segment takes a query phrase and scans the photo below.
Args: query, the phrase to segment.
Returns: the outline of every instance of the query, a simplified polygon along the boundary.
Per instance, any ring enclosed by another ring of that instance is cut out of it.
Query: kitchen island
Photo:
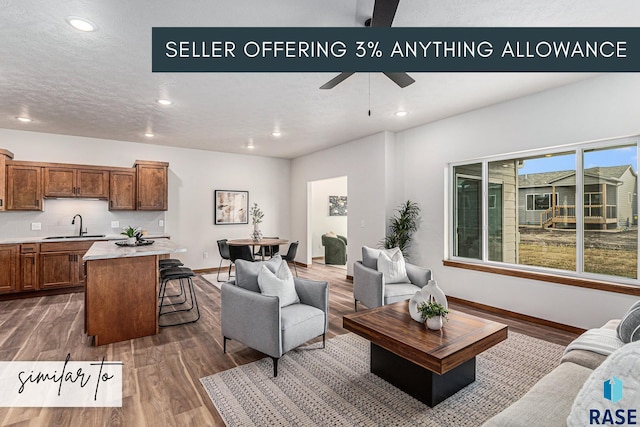
[[[95,242],[82,258],[86,265],[85,298],[85,332],[94,338],[94,345],[98,346],[156,334],[158,333],[158,258],[163,255],[186,252],[186,248],[167,239],[157,239],[151,246],[121,247],[112,242]]]

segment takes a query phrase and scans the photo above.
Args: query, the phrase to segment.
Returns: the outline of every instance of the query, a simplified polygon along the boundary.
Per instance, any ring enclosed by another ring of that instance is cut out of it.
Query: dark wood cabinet
[[[20,270],[21,274],[20,287],[20,291],[33,291],[39,289],[38,276],[39,253],[38,244],[36,243],[32,243],[30,244],[22,244],[20,251]]]
[[[110,179],[109,210],[136,210],[136,175],[137,171],[134,167],[130,170],[112,170],[110,173]]]
[[[16,164],[8,164],[6,177],[7,179],[7,210],[35,210],[39,211],[43,210],[42,193],[41,167],[35,166],[27,166]]]
[[[101,198],[105,199],[109,197],[109,171],[106,170],[57,167],[44,167],[44,197],[72,197]]]
[[[81,242],[42,243],[39,256],[39,290],[79,286],[84,285],[84,266],[82,258],[94,241],[83,241]]]
[[[9,245],[0,245],[0,293],[4,293],[15,292],[18,287],[18,273],[19,251],[19,245],[15,244]]]
[[[0,211],[6,210],[7,203],[6,196],[6,191],[7,187],[6,182],[6,165],[7,161],[13,159],[13,155],[9,150],[0,149]]]
[[[135,164],[137,172],[137,210],[161,211],[168,209],[168,163],[163,162],[143,161],[138,160]]]

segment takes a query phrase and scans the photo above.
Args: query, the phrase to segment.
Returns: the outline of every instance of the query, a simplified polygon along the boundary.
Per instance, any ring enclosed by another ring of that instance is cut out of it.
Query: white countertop
[[[48,239],[44,237],[22,237],[4,238],[0,238],[0,244],[9,244],[32,243],[58,242],[77,241],[106,240],[122,240],[127,238],[126,236],[119,234],[108,234],[103,237],[90,237],[92,238],[84,237],[65,238],[55,239]],[[152,234],[150,235],[146,235],[143,237],[149,239],[164,238],[170,238],[170,234]]]
[[[135,257],[157,255],[186,252],[186,247],[167,239],[157,239],[152,245],[129,247],[122,247],[117,245],[112,241],[98,241],[93,244],[83,257],[84,261],[103,259],[107,259],[129,257]]]

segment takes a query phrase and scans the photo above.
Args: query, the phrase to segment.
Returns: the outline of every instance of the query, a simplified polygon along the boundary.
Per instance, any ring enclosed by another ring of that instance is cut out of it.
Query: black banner
[[[180,28],[154,27],[152,31],[152,72],[446,72],[640,72],[640,28],[396,28],[237,28]]]

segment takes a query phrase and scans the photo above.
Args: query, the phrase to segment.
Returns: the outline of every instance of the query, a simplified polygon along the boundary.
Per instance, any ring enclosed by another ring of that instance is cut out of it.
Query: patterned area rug
[[[200,380],[217,409],[228,426],[364,426],[373,425],[396,426],[478,426],[520,398],[542,377],[558,365],[564,347],[516,333],[510,332],[508,339],[479,355],[476,360],[477,369],[475,382],[432,409],[369,372],[369,341],[351,333],[328,340],[326,350],[318,349],[320,344],[313,344],[289,352],[280,360],[278,377],[274,379],[271,359],[267,358],[206,377]]]

